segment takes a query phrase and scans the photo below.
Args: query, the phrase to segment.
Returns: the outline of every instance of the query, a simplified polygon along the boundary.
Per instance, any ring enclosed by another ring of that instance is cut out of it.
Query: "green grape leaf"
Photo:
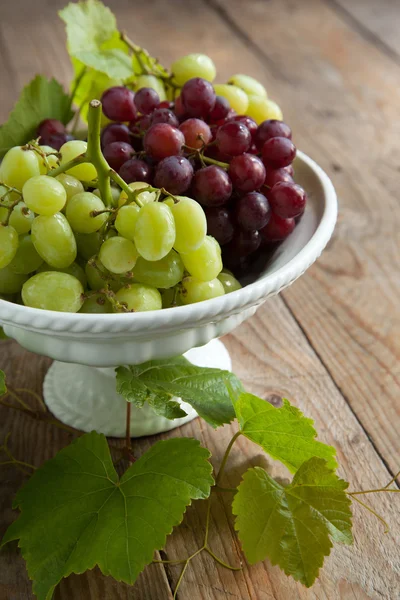
[[[235,418],[235,413],[230,395],[225,385],[229,384],[234,400],[243,390],[242,385],[236,376],[230,372],[212,368],[199,367],[192,364],[181,355],[170,359],[154,360],[138,365],[127,367],[120,367],[116,370],[117,374],[117,390],[128,402],[134,402],[136,406],[142,406],[147,401],[154,406],[174,397],[178,397],[192,406],[202,418],[214,427],[229,423]],[[180,416],[187,414],[183,412]],[[168,410],[172,409],[171,405]]]
[[[186,438],[176,438],[156,443],[119,478],[113,465],[106,439],[103,435],[93,432],[79,438],[36,471],[32,477],[17,494],[14,504],[22,513],[7,531],[1,544],[18,539],[22,554],[26,561],[29,575],[33,582],[33,590],[39,600],[50,600],[59,581],[72,573],[81,573],[98,565],[103,573],[130,584],[134,583],[139,574],[153,559],[154,551],[163,547],[167,536],[182,520],[186,508],[193,499],[208,498],[213,481],[208,449],[202,448],[197,440]]]
[[[5,374],[1,369],[0,371],[0,396],[3,396],[7,391],[6,382],[6,378]]]
[[[242,433],[249,439],[259,445],[273,458],[282,462],[291,472],[295,472],[305,461],[313,457],[318,457],[327,461],[329,467],[336,468],[337,464],[335,457],[336,451],[334,447],[325,444],[315,439],[317,434],[313,426],[313,421],[305,417],[299,409],[291,405],[289,401],[284,398],[282,407],[276,408],[268,402],[249,393],[244,393],[239,396],[238,400],[234,404],[235,409]]]
[[[107,75],[109,78],[126,79],[133,75],[132,61],[128,53],[128,48],[120,40],[115,17],[110,9],[98,0],[86,0],[85,2],[71,3],[58,13],[66,25],[68,50],[71,56],[86,66]]]
[[[329,555],[332,545],[331,536],[333,540],[352,544],[350,498],[344,493],[349,484],[339,478],[327,465],[326,461],[318,458],[312,458],[302,465],[295,475],[291,484],[284,487],[271,478],[266,471],[259,467],[249,469],[244,475],[233,502],[233,512],[236,517],[235,524],[246,558],[252,564],[268,557],[273,565],[279,565],[285,573],[309,587],[313,584],[324,561],[325,556]]]
[[[18,100],[9,116],[8,120],[0,128],[0,159],[13,146],[24,144],[37,136],[37,128],[41,121],[48,118],[57,119],[66,124],[70,121],[73,115],[70,96],[66,94],[61,85],[54,79],[48,80],[44,77],[38,75],[23,89]]]

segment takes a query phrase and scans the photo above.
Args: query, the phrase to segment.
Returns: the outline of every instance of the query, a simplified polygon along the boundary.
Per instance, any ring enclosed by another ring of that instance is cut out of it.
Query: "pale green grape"
[[[182,303],[178,289],[176,285],[175,287],[166,289],[161,289],[160,291],[162,299],[162,308],[171,308],[177,306],[181,306]]]
[[[222,283],[225,291],[225,294],[238,290],[242,288],[242,286],[240,283],[232,274],[224,272],[221,272],[218,276],[218,280]]]
[[[60,268],[66,268],[74,262],[77,254],[77,248],[75,239],[71,228],[65,216],[61,212],[51,216],[37,216],[33,222],[31,232],[34,245],[37,251],[44,261],[53,267]]]
[[[126,205],[122,206],[118,211],[117,216],[115,222],[115,226],[119,234],[124,237],[132,241],[133,241],[134,237],[133,236],[137,219],[140,211],[139,205],[133,203]]]
[[[93,290],[100,290],[106,288],[107,285],[109,285],[112,291],[116,292],[122,287],[122,283],[104,267],[100,261],[93,257],[96,263],[96,266],[88,262],[85,267],[85,272],[89,286]]]
[[[180,202],[169,204],[174,218],[176,230],[176,237],[174,247],[178,252],[185,253],[195,250],[203,243],[207,232],[207,223],[205,214],[199,203],[188,197],[184,197],[178,196]]]
[[[55,178],[63,185],[66,192],[67,198],[67,204],[70,199],[74,196],[79,193],[84,192],[84,188],[81,182],[77,178],[67,174],[68,173],[62,173]]]
[[[113,206],[118,206],[119,201],[121,192],[120,188],[111,185],[111,193],[113,202]],[[99,189],[96,189],[92,192],[101,199],[102,199],[101,194]]]
[[[160,292],[154,287],[149,286],[137,283],[133,283],[120,289],[116,294],[117,302],[126,304],[128,310],[136,312],[157,310],[162,308],[162,300]]]
[[[161,102],[167,99],[165,88],[163,82],[158,78],[152,75],[139,75],[135,80],[135,91],[143,87],[149,87],[155,90],[158,94]]]
[[[41,264],[37,271],[38,272],[56,271],[69,274],[77,278],[81,283],[84,288],[86,287],[87,283],[87,278],[84,270],[78,263],[74,262],[68,267],[63,269],[59,269],[51,266],[46,263]]]
[[[249,102],[247,94],[239,87],[235,85],[225,84],[215,84],[214,89],[217,95],[225,97],[228,101],[232,109],[234,109],[239,115],[246,114],[246,112]]]
[[[4,207],[0,207],[0,224],[5,224],[6,220],[8,216],[9,211]]]
[[[27,275],[17,274],[12,271],[9,266],[6,267],[0,270],[0,294],[13,294],[17,293],[21,291],[23,285],[28,277]]]
[[[17,274],[28,274],[37,270],[43,262],[43,260],[34,247],[32,240],[31,235],[27,234],[19,237],[19,245],[16,254],[8,267]]]
[[[221,249],[217,241],[212,236],[206,236],[205,240],[199,248],[192,252],[181,255],[186,270],[194,277],[202,281],[210,281],[216,278],[222,269]]]
[[[86,234],[98,231],[107,219],[109,213],[105,213],[92,217],[92,211],[101,211],[105,210],[105,206],[101,199],[91,192],[81,192],[81,193],[74,195],[69,201],[66,208],[66,216],[73,231]]]
[[[18,239],[18,234],[13,227],[0,224],[0,268],[6,267],[12,260],[16,254],[18,247],[19,240]]]
[[[16,230],[19,235],[23,234],[28,233],[31,229],[32,224],[35,217],[34,213],[29,209],[25,203],[21,201],[14,208],[11,214],[9,224]]]
[[[283,116],[282,112],[280,108],[276,103],[271,100],[257,96],[251,95],[248,96],[249,102],[248,106],[245,112],[245,114],[255,120],[259,124],[266,120],[273,119],[279,120],[283,120]]]
[[[95,232],[90,234],[84,234],[74,233],[75,237],[79,255],[81,255],[84,259],[89,260],[93,256],[97,254],[100,248],[102,242],[101,237],[99,232]]]
[[[172,64],[171,69],[174,79],[178,86],[183,86],[190,78],[199,77],[211,82],[216,78],[216,68],[214,62],[207,55],[195,53],[183,57],[177,60]]]
[[[51,216],[61,211],[65,204],[67,199],[67,194],[62,184],[54,178],[46,175],[40,175],[31,178],[24,184],[22,192],[25,203],[31,210],[40,215]]]
[[[198,280],[194,277],[186,277],[182,282],[182,286],[180,290],[180,299],[184,305],[200,302],[221,296],[225,293],[223,284],[217,278],[206,282]]]
[[[155,201],[157,196],[156,192],[146,191],[139,194],[137,198],[143,204],[147,204]],[[150,184],[143,182],[133,182],[127,185],[133,191],[135,191],[144,188],[148,188]],[[126,204],[128,197],[125,191],[123,189],[120,194],[118,202],[118,206],[120,207]]]
[[[141,256],[147,260],[152,261],[160,260],[170,252],[175,242],[176,233],[174,219],[171,210],[166,204],[160,203],[145,204],[141,209],[137,219],[134,234],[134,240],[138,251]]]
[[[19,145],[10,149],[4,157],[1,166],[1,176],[2,182],[21,191],[27,180],[35,176],[40,175],[40,167],[37,153],[31,150],[24,150]]]
[[[40,145],[39,148],[46,153],[46,157],[48,166],[52,169],[58,168],[60,165],[60,161],[57,155],[57,150],[56,150],[50,146],[44,145]],[[48,171],[45,160],[38,155],[38,159],[41,167],[41,173],[46,174]]]
[[[81,313],[100,314],[113,313],[112,306],[107,298],[102,294],[97,294],[92,296],[91,296],[85,300],[79,312]]]
[[[82,306],[83,302],[83,288],[79,280],[69,274],[58,272],[43,272],[35,275],[28,280],[22,287],[22,298],[24,305],[35,308],[63,312],[78,312]]]
[[[134,270],[134,277],[136,281],[159,288],[169,288],[174,286],[182,280],[184,269],[183,263],[178,253],[172,250],[165,257],[157,261],[148,261],[141,257],[138,258]]]
[[[61,157],[61,165],[64,165],[75,158],[85,153],[87,149],[87,144],[85,141],[73,140],[65,143],[60,149]],[[82,163],[82,164],[72,168],[67,171],[68,174],[73,176],[82,181],[91,181],[97,178],[97,173],[95,167],[90,163]]]
[[[247,75],[242,74],[238,74],[233,76],[229,79],[228,84],[232,84],[240,88],[245,91],[249,95],[253,95],[265,98],[267,98],[267,92],[265,88],[259,81],[252,77]]]
[[[129,272],[134,267],[138,257],[138,252],[133,242],[125,238],[118,236],[107,239],[102,245],[100,249],[99,256],[100,260],[104,267],[112,273],[121,274]]]

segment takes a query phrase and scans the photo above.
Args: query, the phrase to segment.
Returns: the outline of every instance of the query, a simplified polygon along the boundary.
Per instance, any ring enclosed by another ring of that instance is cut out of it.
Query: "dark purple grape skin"
[[[142,160],[135,158],[131,158],[122,165],[119,171],[119,174],[126,183],[130,183],[138,181],[143,182],[151,183],[152,173],[152,169],[147,163]]]
[[[132,157],[134,153],[134,149],[130,144],[123,142],[113,142],[105,147],[103,151],[104,157],[112,169],[118,172],[124,163]]]
[[[244,192],[250,192],[260,188],[263,184],[265,180],[266,172],[265,168],[261,160],[257,157],[251,154],[244,153],[233,158],[230,164],[228,173],[234,187],[237,191]]]
[[[184,136],[180,130],[166,123],[157,123],[149,128],[146,133],[143,142],[144,150],[148,156],[156,160],[161,160],[169,156],[180,155],[184,144]]]
[[[264,185],[271,188],[277,183],[283,181],[289,182],[293,182],[293,179],[287,168],[276,169],[270,168],[266,168],[266,175]]]
[[[246,126],[250,132],[253,140],[258,128],[257,123],[251,117],[244,115],[236,115],[230,120],[234,121],[239,122]]]
[[[266,197],[262,194],[258,192],[250,192],[240,198],[237,202],[235,208],[235,215],[238,225],[243,229],[249,231],[260,230],[267,224],[271,216],[271,210],[270,205]]]
[[[266,120],[259,125],[254,137],[255,144],[260,151],[267,140],[273,137],[284,137],[292,140],[292,133],[291,129],[287,124],[282,121],[276,120]]]
[[[205,209],[205,212],[207,220],[207,233],[216,239],[221,246],[225,245],[232,239],[234,232],[234,225],[233,225],[230,211],[223,207],[210,207]]]
[[[247,151],[251,145],[251,134],[245,125],[239,122],[230,121],[219,127],[216,136],[216,140],[218,148],[221,152],[233,156],[239,155]]]
[[[187,80],[182,89],[180,95],[183,107],[188,116],[197,118],[201,117],[206,118],[211,112],[215,106],[216,96],[214,89],[211,83],[204,79],[197,77]]]
[[[69,141],[69,136],[66,132],[64,133],[56,133],[50,136],[48,140],[48,144],[45,144],[50,146],[54,149],[58,151],[59,151],[63,144]]]
[[[130,132],[128,128],[125,124],[119,123],[110,123],[104,127],[101,133],[101,144],[102,148],[103,148],[114,142],[121,142],[130,143],[131,139]]]
[[[222,168],[214,165],[211,165],[200,169],[196,172],[193,179],[192,190],[195,199],[204,206],[220,206],[226,203],[229,199],[232,193],[232,184],[228,175]]]
[[[286,239],[293,231],[296,224],[294,218],[284,219],[273,213],[268,223],[264,228],[260,230],[261,239],[263,244],[266,245],[273,243],[282,241]]]
[[[306,194],[303,188],[295,183],[287,182],[277,182],[269,192],[269,199],[272,211],[281,218],[285,219],[297,217],[303,213],[306,205]]]
[[[134,102],[137,109],[141,114],[148,114],[152,113],[154,109],[156,109],[160,102],[160,98],[156,91],[151,88],[145,87],[140,89],[135,93]]]
[[[209,115],[210,122],[215,122],[220,120],[225,119],[230,109],[229,101],[225,98],[217,95],[215,101],[214,107]]]
[[[62,145],[67,141],[67,136],[66,132],[65,127],[62,122],[56,119],[44,119],[39,125],[37,130],[37,134],[40,139],[40,144],[50,146],[56,150],[59,150]]]
[[[123,86],[116,86],[111,88],[110,88],[103,93],[101,100],[104,115],[111,120],[121,122],[131,121],[135,119],[137,113],[134,101],[134,92]]]
[[[179,156],[170,156],[165,158],[157,165],[154,180],[155,187],[159,188],[163,188],[171,194],[182,194],[189,188],[193,177],[193,168],[190,162],[186,158]]]
[[[259,231],[246,231],[238,229],[235,233],[231,241],[223,247],[223,264],[229,267],[238,267],[245,261],[247,257],[254,253],[260,246],[261,242],[261,236]]]
[[[173,111],[167,108],[156,108],[151,116],[151,125],[159,123],[166,123],[174,127],[179,127],[179,121]]]
[[[283,137],[273,137],[265,142],[262,148],[262,159],[265,166],[275,168],[282,168],[290,165],[296,156],[296,147],[290,139]]]

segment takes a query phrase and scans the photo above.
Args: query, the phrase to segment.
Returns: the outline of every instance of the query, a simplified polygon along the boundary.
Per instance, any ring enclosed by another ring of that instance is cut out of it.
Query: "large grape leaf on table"
[[[332,546],[332,540],[352,544],[350,500],[345,491],[348,486],[347,482],[340,479],[327,465],[326,461],[319,458],[312,458],[302,465],[295,475],[291,484],[285,487],[276,482],[264,469],[257,467],[249,469],[245,474],[233,502],[233,512],[236,517],[235,525],[247,560],[253,564],[268,557],[273,565],[279,565],[285,573],[309,587],[313,584],[324,561],[325,556],[329,556]]]
[[[103,435],[94,432],[82,436],[38,469],[16,496],[14,507],[20,509],[21,514],[9,528],[2,543],[18,539],[33,585],[33,590],[39,600],[50,600],[58,581],[72,573],[81,573],[98,565],[103,573],[132,585],[139,574],[153,559],[154,551],[163,547],[167,536],[181,521],[187,506],[195,499],[208,498],[213,481],[211,465],[208,460],[210,453],[194,439],[178,438],[159,442],[128,468],[120,480],[112,462],[106,439]]]

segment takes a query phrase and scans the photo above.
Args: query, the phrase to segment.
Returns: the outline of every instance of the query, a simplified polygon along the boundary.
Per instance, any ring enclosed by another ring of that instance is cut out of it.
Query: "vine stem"
[[[349,495],[357,502],[366,509],[370,512],[380,521],[381,521],[385,528],[385,529],[384,533],[387,534],[388,533],[390,529],[388,523],[373,509],[365,503],[361,501],[358,497],[354,496],[356,497],[351,496],[351,494],[347,494]]]
[[[111,190],[110,171],[110,167],[103,155],[101,149],[100,140],[102,105],[99,100],[93,100],[89,103],[88,120],[88,138],[86,156],[89,161],[93,164],[96,169],[98,177],[98,186],[101,197],[106,206],[113,206],[113,199]]]
[[[127,401],[126,416],[126,445],[129,450],[131,447],[131,403]]]
[[[232,438],[227,447],[222,460],[219,471],[218,472],[215,483],[218,486],[222,477],[228,458],[231,450],[234,444],[242,432],[239,430]]]

